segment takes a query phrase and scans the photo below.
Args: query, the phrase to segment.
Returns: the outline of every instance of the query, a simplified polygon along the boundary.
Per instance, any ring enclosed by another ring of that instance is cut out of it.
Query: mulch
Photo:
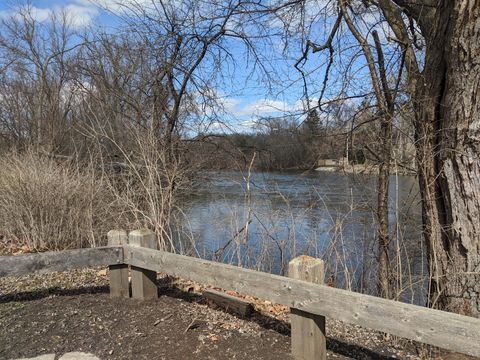
[[[251,299],[256,311],[252,317],[242,319],[219,309],[213,304],[209,304],[201,295],[202,286],[196,284],[166,277],[159,277],[159,300],[141,301],[130,299],[110,299],[108,292],[108,279],[104,270],[90,269],[71,272],[0,279],[0,359],[11,359],[36,356],[51,353],[62,354],[75,351],[92,353],[102,359],[273,359],[290,359],[290,332],[288,320],[288,310],[257,299]],[[333,359],[459,359],[464,357],[450,357],[434,349],[401,339],[389,338],[382,334],[328,319],[327,323],[328,339],[328,358]]]
[[[252,325],[248,329],[232,326],[231,315],[210,309],[205,305],[189,303],[181,299],[163,296],[156,301],[139,301],[123,299],[110,299],[108,294],[83,294],[74,296],[59,296],[12,304],[7,316],[3,316],[0,321],[2,330],[0,337],[0,359],[28,357],[49,353],[61,354],[73,351],[78,351],[92,353],[102,359],[272,359],[289,359],[289,338],[272,330],[266,330]]]

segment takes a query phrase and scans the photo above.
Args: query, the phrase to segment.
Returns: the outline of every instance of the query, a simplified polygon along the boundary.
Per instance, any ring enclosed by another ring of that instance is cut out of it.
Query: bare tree
[[[1,21],[0,44],[0,77],[2,75],[0,108],[1,106],[0,123],[5,133],[13,139],[15,144],[22,146],[32,145],[48,153],[62,151],[70,132],[73,121],[71,116],[73,93],[71,78],[71,67],[75,52],[80,44],[72,42],[73,32],[66,12],[51,13],[49,21],[45,23],[38,22],[32,13],[32,9],[29,5],[20,7],[15,15]]]
[[[478,137],[479,107],[478,90],[480,79],[476,58],[480,55],[480,40],[478,7],[474,0],[431,0],[422,2],[406,0],[352,1],[338,0],[339,16],[325,46],[319,46],[307,40],[303,55],[305,59],[310,51],[329,49],[333,52],[332,40],[342,26],[338,19],[343,18],[350,32],[359,43],[366,60],[377,100],[382,99],[381,80],[374,80],[382,70],[383,65],[372,56],[365,27],[361,26],[363,16],[376,12],[381,16],[381,23],[389,27],[391,43],[400,48],[408,74],[408,92],[413,103],[415,118],[415,141],[419,178],[423,209],[424,233],[428,249],[431,279],[430,284],[430,306],[475,316],[480,316],[480,298],[478,290],[480,263],[480,229],[478,219],[480,215],[479,172],[480,171]],[[388,102],[378,101],[380,110]]]
[[[177,154],[175,138],[179,136],[182,109],[190,100],[201,102],[201,98],[208,95],[210,88],[214,86],[214,81],[218,76],[218,71],[223,60],[231,55],[225,47],[226,38],[233,37],[245,40],[241,30],[241,18],[245,8],[250,6],[249,2],[238,0],[225,3],[201,2],[193,0],[167,3],[160,1],[142,2],[134,0],[125,3],[119,2],[124,29],[147,49],[151,72],[150,76],[153,107],[151,124],[164,141],[164,146],[169,149],[170,156]]]

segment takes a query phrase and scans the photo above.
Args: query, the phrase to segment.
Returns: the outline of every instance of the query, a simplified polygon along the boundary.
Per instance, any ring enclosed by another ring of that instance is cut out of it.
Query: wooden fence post
[[[158,291],[156,283],[157,272],[131,266],[132,293],[132,297],[136,299],[154,299],[158,298]],[[157,249],[156,235],[152,230],[145,229],[130,231],[129,238],[129,245]]]
[[[292,353],[295,360],[325,360],[327,352],[326,349],[325,317],[308,313],[294,308],[290,308]],[[289,277],[318,284],[324,284],[324,263],[322,260],[313,258],[308,256],[300,256],[290,261],[289,266]]]
[[[113,297],[129,298],[130,294],[129,293],[128,265],[124,264],[109,265],[109,276],[110,292],[110,296]],[[121,245],[125,245],[128,243],[128,239],[126,231],[122,230],[112,230],[107,233],[108,243],[109,246]]]

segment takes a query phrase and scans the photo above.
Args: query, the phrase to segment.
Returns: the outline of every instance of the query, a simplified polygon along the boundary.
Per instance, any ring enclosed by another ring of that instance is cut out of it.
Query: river
[[[289,260],[296,256],[305,254],[324,259],[326,264],[327,282],[335,286],[370,293],[375,292],[376,267],[375,224],[376,190],[375,177],[326,172],[289,173],[255,172],[250,174],[238,172],[207,172],[202,175],[202,180],[195,194],[187,199],[182,207],[191,237],[196,240],[196,248],[199,256],[269,272],[286,274]],[[392,176],[390,187],[391,261],[393,278],[399,299],[418,303],[423,301],[425,278],[425,254],[421,232],[421,217],[417,182],[412,176]]]

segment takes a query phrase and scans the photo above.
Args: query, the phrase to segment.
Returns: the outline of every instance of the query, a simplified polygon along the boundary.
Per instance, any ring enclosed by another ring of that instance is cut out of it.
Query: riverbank
[[[354,164],[356,165],[338,166],[324,166],[316,168],[315,171],[324,172],[335,172],[349,174],[372,175],[378,175],[379,169],[379,165],[365,164]],[[391,169],[392,176],[396,173],[400,175],[415,175],[414,171],[407,169],[403,168]]]

